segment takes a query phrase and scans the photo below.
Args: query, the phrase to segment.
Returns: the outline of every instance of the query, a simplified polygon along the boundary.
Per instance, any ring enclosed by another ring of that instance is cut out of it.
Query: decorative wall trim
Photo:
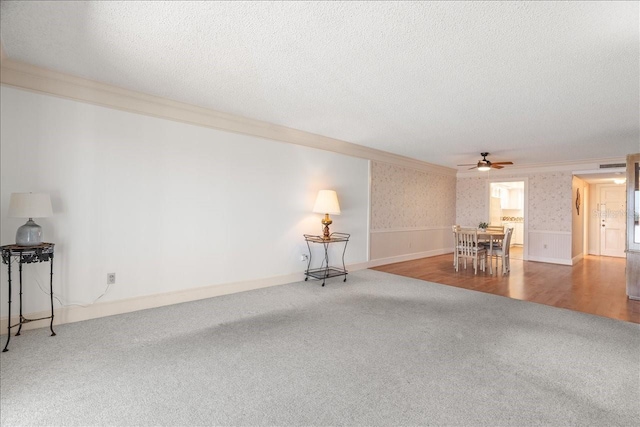
[[[442,175],[456,176],[456,169],[437,165],[339,140],[261,121],[255,120],[129,90],[42,68],[21,62],[3,58],[0,73],[0,83],[28,90],[111,108],[185,123],[300,145],[356,157],[389,163]]]
[[[230,294],[304,281],[304,273],[298,273],[268,278],[209,286],[178,291],[137,297],[121,300],[96,303],[86,307],[74,306],[61,307],[54,310],[54,325],[66,324],[108,316],[121,314],[209,298]],[[49,327],[49,320],[43,320],[24,324],[21,330],[26,330]],[[347,265],[348,273],[368,268],[370,262]],[[50,316],[49,310],[24,314],[29,318],[38,318]],[[0,335],[7,335],[7,317],[1,317],[0,322]],[[12,316],[11,324],[16,324],[19,316]],[[309,281],[310,285],[320,285],[318,281]],[[17,311],[16,301],[14,301],[14,311]],[[12,333],[18,331],[13,328]]]
[[[540,234],[552,234],[563,235],[567,235],[571,236],[572,232],[568,231],[558,231],[540,230],[531,230],[530,229],[529,234],[535,233]]]

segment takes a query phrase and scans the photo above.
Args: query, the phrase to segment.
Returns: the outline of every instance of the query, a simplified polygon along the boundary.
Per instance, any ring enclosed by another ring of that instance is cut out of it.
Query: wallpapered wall
[[[572,172],[555,172],[551,173],[533,175],[529,177],[529,209],[528,213],[530,230],[563,231],[572,232],[572,210],[573,202],[571,189],[572,187]]]
[[[586,201],[587,199],[588,184],[583,180],[574,176],[572,179],[572,242],[572,258],[583,254],[584,238],[583,230],[588,208]],[[575,206],[576,194],[579,189],[581,201],[579,214]]]
[[[572,172],[550,172],[546,173],[510,175],[500,175],[499,180],[508,180],[514,178],[524,177],[528,178],[528,192],[526,196],[528,200],[528,225],[530,232],[535,230],[572,232]],[[458,179],[456,198],[456,223],[462,225],[476,226],[480,221],[487,221],[488,213],[488,182],[487,176]]]
[[[481,222],[488,222],[488,205],[489,201],[488,194],[488,180],[484,177],[472,178],[458,178],[456,198],[456,219],[455,223],[464,226],[476,226]]]
[[[372,162],[371,179],[371,231],[381,230],[428,227],[443,227],[452,225],[456,211],[456,177],[440,175],[379,162]]]

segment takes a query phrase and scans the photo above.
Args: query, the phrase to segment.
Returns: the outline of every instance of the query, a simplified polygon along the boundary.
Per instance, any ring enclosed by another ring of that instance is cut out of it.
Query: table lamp
[[[53,215],[50,197],[47,193],[11,193],[8,214],[9,217],[28,218],[27,222],[16,230],[16,244],[20,246],[34,246],[42,243],[42,228],[32,220],[35,218],[40,218],[52,216]]]
[[[329,216],[330,214],[339,215],[340,213],[340,209],[336,192],[332,190],[319,190],[313,210],[314,213],[321,213],[325,215],[321,222],[324,226],[323,231],[323,239],[328,240],[330,237],[329,225],[331,225],[332,221]]]

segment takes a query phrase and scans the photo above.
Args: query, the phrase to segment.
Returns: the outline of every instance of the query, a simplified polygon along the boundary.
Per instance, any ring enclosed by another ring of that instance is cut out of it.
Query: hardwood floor
[[[486,272],[479,271],[476,276],[472,267],[455,272],[452,254],[438,256],[380,266],[372,269],[441,284],[459,287],[582,312],[640,324],[640,301],[629,300],[626,295],[625,272],[625,258],[588,256],[574,266],[567,266],[511,259],[511,273],[506,275],[498,274],[490,275],[488,267]]]

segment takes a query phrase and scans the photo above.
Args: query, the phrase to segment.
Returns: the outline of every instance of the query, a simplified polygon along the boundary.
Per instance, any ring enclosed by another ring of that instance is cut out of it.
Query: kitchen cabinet
[[[508,209],[523,209],[523,190],[521,189],[510,189],[509,192],[509,196]]]
[[[509,194],[509,190],[505,188],[499,188],[500,199],[501,209],[509,209],[508,205],[510,199]]]
[[[514,189],[500,188],[501,209],[515,209],[522,210],[524,206],[524,190],[517,188]]]
[[[514,226],[514,233],[512,238],[513,240],[513,244],[522,245],[523,245],[524,235],[524,224],[522,223],[515,223]]]

